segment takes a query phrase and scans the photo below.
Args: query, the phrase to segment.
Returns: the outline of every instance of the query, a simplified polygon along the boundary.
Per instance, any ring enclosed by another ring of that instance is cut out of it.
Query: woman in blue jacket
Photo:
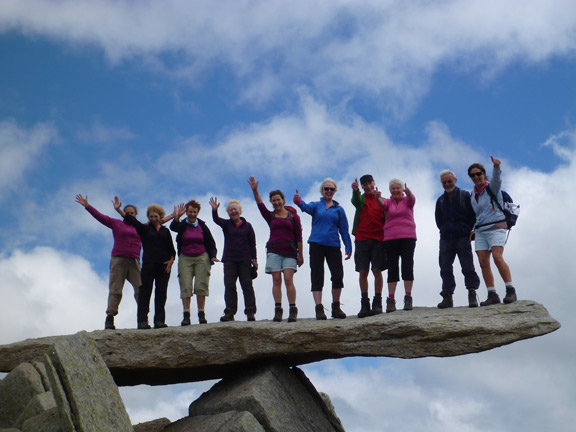
[[[504,303],[514,303],[517,298],[515,289],[513,285],[510,269],[503,257],[504,246],[506,242],[506,235],[507,225],[504,213],[499,209],[504,206],[501,189],[502,184],[500,167],[501,161],[491,156],[493,167],[493,173],[489,183],[487,180],[486,171],[483,165],[474,162],[468,169],[468,174],[474,184],[474,188],[471,201],[473,210],[476,214],[476,224],[472,235],[475,239],[475,248],[481,268],[484,281],[488,291],[488,296],[486,301],[480,303],[481,307],[500,303],[500,298],[496,292],[494,278],[491,267],[490,260],[491,255],[498,270],[506,286],[506,295],[503,299]],[[496,204],[488,191],[498,200]]]
[[[337,184],[333,179],[327,178],[321,182],[320,191],[322,196],[318,202],[306,203],[302,200],[297,189],[293,199],[295,204],[299,206],[302,211],[312,216],[312,231],[308,240],[309,246],[311,277],[311,287],[315,304],[316,320],[327,320],[322,303],[322,291],[324,283],[324,260],[328,265],[331,274],[332,288],[332,318],[346,318],[346,314],[341,310],[340,303],[341,291],[343,287],[343,271],[340,236],[345,246],[346,260],[350,259],[352,252],[352,245],[348,229],[348,223],[344,209],[332,198],[337,190]]]

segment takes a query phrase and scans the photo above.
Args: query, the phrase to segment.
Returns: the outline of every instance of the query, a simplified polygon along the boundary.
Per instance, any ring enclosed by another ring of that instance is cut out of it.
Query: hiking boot
[[[255,308],[253,307],[247,307],[245,311],[247,317],[247,321],[255,321]]]
[[[370,302],[371,301],[367,298],[362,298],[361,301],[361,309],[358,314],[358,318],[362,318],[367,317],[371,315]]]
[[[114,316],[112,315],[108,315],[106,316],[105,325],[105,329],[115,329],[114,320]]]
[[[230,308],[225,308],[224,313],[224,314],[220,319],[221,322],[225,322],[234,321],[234,313],[232,309]]]
[[[452,308],[453,306],[453,301],[452,294],[448,292],[442,292],[441,295],[444,299],[436,306],[440,309]]]
[[[204,311],[199,311],[198,314],[199,323],[202,324],[206,324],[207,322]]]
[[[410,295],[405,295],[404,298],[404,308],[402,308],[406,311],[412,310],[413,309],[413,305],[412,296]]]
[[[148,323],[148,321],[140,321],[142,322],[138,322],[137,327],[139,329],[151,329],[151,327]]]
[[[275,308],[275,312],[274,316],[273,321],[277,322],[281,322],[282,320],[283,312],[283,308],[278,306],[276,307]]]
[[[386,312],[388,313],[396,311],[396,304],[395,299],[388,297],[387,296],[386,303]]]
[[[476,291],[475,289],[469,289],[468,292],[468,297],[469,307],[472,308],[478,307],[478,301]]]
[[[503,300],[503,301],[505,304],[509,304],[514,302],[518,299],[517,298],[514,286],[513,288],[511,285],[510,287],[506,287],[506,295]]]
[[[186,326],[191,325],[190,314],[189,310],[185,312],[183,312],[183,319],[181,323],[181,326]]]
[[[332,312],[331,314],[332,318],[343,319],[345,319],[347,315],[343,312],[340,306],[340,302],[333,302],[332,305]]]
[[[166,323],[157,321],[159,322],[157,322],[154,323],[154,327],[155,329],[166,328],[168,327]]]
[[[496,291],[489,291],[488,294],[487,300],[482,302],[481,301],[480,306],[487,306],[501,303],[500,299]]]
[[[317,304],[315,307],[316,316],[316,320],[326,320],[327,318],[326,314],[325,314],[323,305],[321,304]]]
[[[373,298],[371,311],[371,315],[375,315],[383,313],[382,301],[382,297],[380,296],[374,296]]]
[[[288,323],[289,322],[296,322],[297,320],[297,318],[298,310],[296,306],[290,306],[289,311]]]

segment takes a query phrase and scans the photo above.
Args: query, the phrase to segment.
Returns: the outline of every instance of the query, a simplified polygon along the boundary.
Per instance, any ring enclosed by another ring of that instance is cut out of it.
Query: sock
[[[296,304],[294,303],[289,304],[290,307],[296,307]]]
[[[411,291],[406,291],[406,296],[411,296]]]
[[[204,312],[204,309],[198,309],[199,314],[200,312]]]
[[[382,295],[381,293],[375,293],[374,298],[377,299],[381,299]]]
[[[185,312],[190,313],[190,309],[184,309],[184,311],[182,312],[187,313]]]
[[[389,293],[388,298],[393,299],[395,298],[395,295],[394,294],[390,294]]]
[[[281,303],[275,303],[275,307],[281,307]]]
[[[511,280],[510,282],[506,282],[505,285],[507,288],[513,287],[513,284]]]
[[[487,287],[488,292],[496,292],[496,291],[495,287]]]
[[[362,292],[361,294],[361,298],[364,299],[368,299],[368,293],[366,292]]]

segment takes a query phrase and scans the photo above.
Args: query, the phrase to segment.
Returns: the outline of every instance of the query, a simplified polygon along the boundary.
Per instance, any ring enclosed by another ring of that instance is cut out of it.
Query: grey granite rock
[[[552,332],[560,328],[560,324],[550,316],[543,306],[529,299],[510,304],[478,308],[458,307],[441,310],[435,307],[417,307],[412,311],[399,311],[361,319],[350,317],[343,320],[331,320],[299,319],[297,323],[263,321],[218,323],[161,329],[137,330],[95,331],[89,334],[95,339],[100,352],[118,385],[152,384],[157,385],[221,378],[250,363],[261,360],[281,360],[290,365],[299,365],[327,359],[334,359],[354,356],[416,358],[429,356],[444,357],[476,353]],[[9,371],[24,361],[31,361],[46,352],[52,344],[62,337],[51,337],[24,341],[0,347],[0,371]]]
[[[150,421],[141,423],[134,425],[134,432],[159,432],[163,431],[167,426],[171,424],[171,421],[167,418],[161,418]]]
[[[0,382],[0,428],[8,428],[14,426],[18,418],[35,396],[45,393],[46,389],[42,382],[42,378],[32,364],[28,363],[23,363],[19,365]]]
[[[31,400],[23,411],[18,418],[14,424],[15,427],[21,428],[24,423],[29,419],[50,410],[56,409],[58,412],[56,403],[52,392],[44,392],[44,393],[37,395]]]
[[[232,411],[211,415],[201,415],[193,417],[187,417],[173,423],[161,432],[194,432],[198,431],[207,432],[267,432],[253,415],[248,412],[243,412]]]

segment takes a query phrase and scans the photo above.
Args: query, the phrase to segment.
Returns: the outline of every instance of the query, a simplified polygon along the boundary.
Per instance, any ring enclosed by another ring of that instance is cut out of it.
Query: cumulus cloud
[[[4,120],[0,122],[0,202],[12,191],[17,190],[22,184],[21,182],[25,174],[30,171],[35,164],[39,163],[38,158],[42,151],[57,138],[57,133],[55,128],[51,124],[45,123],[41,123],[27,129],[19,126],[15,120]]]
[[[202,78],[206,69],[224,65],[243,83],[239,100],[261,102],[286,89],[285,83],[291,81],[310,85],[318,95],[365,95],[400,115],[412,109],[422,95],[427,92],[431,76],[443,66],[462,71],[477,71],[488,79],[512,62],[535,64],[560,55],[574,55],[576,17],[574,4],[571,0],[524,1],[518,0],[502,2],[496,0],[404,1],[367,2],[325,1],[311,3],[304,1],[213,2],[205,1],[191,3],[178,0],[158,2],[69,1],[49,2],[41,0],[22,2],[13,0],[3,2],[0,29],[50,37],[71,44],[91,45],[101,48],[112,63],[136,59],[151,69],[192,83]]]

